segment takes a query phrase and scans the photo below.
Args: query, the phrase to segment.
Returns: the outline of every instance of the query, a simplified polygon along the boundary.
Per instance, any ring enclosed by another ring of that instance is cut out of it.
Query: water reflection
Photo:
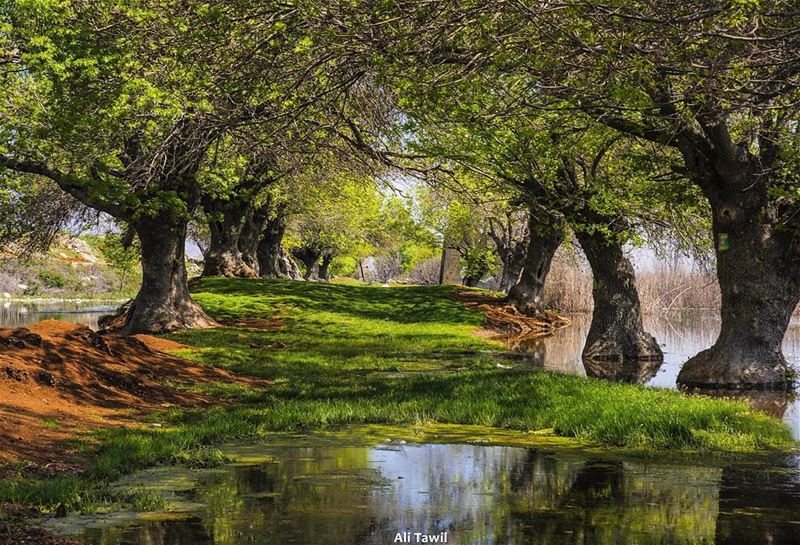
[[[606,365],[601,362],[582,362],[581,354],[592,317],[583,314],[571,316],[572,325],[556,332],[552,337],[507,341],[507,349],[520,351],[533,350],[535,354],[535,367],[543,369],[582,376],[586,375],[620,381],[640,383],[655,387],[675,389],[678,373],[685,362],[694,355],[713,344],[719,333],[720,324],[717,311],[692,311],[645,316],[645,329],[656,337],[664,350],[664,361],[659,365],[652,362],[628,362],[621,366],[617,364]],[[783,419],[788,424],[796,438],[800,439],[800,405],[795,394],[780,392],[750,392],[720,391],[714,392],[705,390],[704,394],[747,399],[754,408]],[[789,363],[800,369],[800,323],[796,320],[791,323],[784,340],[783,349]]]
[[[314,544],[392,544],[401,532],[448,533],[448,544],[657,544],[736,543],[741,545],[797,543],[800,525],[797,469],[786,465],[784,470],[757,466],[701,467],[612,460],[581,454],[503,447],[429,444],[376,447],[303,447],[278,449],[272,463],[212,473],[193,494],[205,506],[186,520],[139,521],[112,528],[88,530],[80,536],[93,545]]]
[[[661,360],[647,359],[640,360],[625,360],[621,362],[611,361],[586,360],[584,364],[586,375],[592,377],[634,384],[641,384],[645,383],[655,376],[663,363]]]
[[[54,319],[86,325],[94,329],[97,329],[97,319],[102,315],[113,311],[118,305],[113,302],[81,301],[16,302],[0,300],[0,328],[13,328],[25,326],[46,319]]]

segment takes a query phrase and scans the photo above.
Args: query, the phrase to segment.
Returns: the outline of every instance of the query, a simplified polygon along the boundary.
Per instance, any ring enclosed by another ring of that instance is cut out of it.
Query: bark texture
[[[282,247],[282,242],[286,227],[285,221],[282,215],[266,220],[261,238],[258,244],[257,255],[259,263],[260,275],[265,278],[288,278],[285,262],[286,257]]]
[[[546,310],[544,304],[544,288],[546,278],[556,251],[563,241],[563,233],[561,223],[555,220],[544,224],[532,214],[529,223],[530,230],[524,265],[518,282],[509,291],[508,300],[520,313],[533,317],[546,317]]]
[[[506,292],[519,282],[527,254],[528,239],[516,242],[504,260],[503,269],[501,276],[499,287],[499,291]]]
[[[488,233],[492,239],[502,263],[502,269],[499,280],[498,290],[507,293],[510,288],[519,282],[521,272],[523,268],[528,245],[529,221],[523,221],[514,210],[508,210],[503,220],[489,218],[489,228]]]
[[[622,244],[597,231],[590,233],[578,230],[576,235],[590,264],[594,278],[593,287],[594,306],[592,320],[583,352],[584,360],[616,361],[621,362],[631,359],[653,359],[659,361],[663,361],[663,354],[655,338],[644,330],[640,302],[636,285],[633,266],[624,253]]]
[[[258,249],[265,227],[269,214],[269,209],[262,206],[260,207],[250,207],[243,221],[242,228],[239,237],[238,246],[245,264],[253,270],[257,275],[261,276],[261,269],[258,254]]]
[[[305,246],[303,247],[295,248],[293,254],[303,265],[304,270],[303,277],[306,280],[313,280],[318,278],[318,262],[322,256],[322,252],[312,247]]]
[[[240,238],[243,228],[245,218],[248,214],[248,205],[236,199],[226,201],[206,199],[203,204],[209,218],[209,224],[211,239],[209,247],[204,256],[204,268],[201,276],[215,276],[252,278],[257,276],[256,272],[246,261],[240,247]]]
[[[766,225],[756,217],[740,219],[746,212],[737,205],[719,206],[713,224],[717,259],[717,271],[721,292],[721,332],[714,345],[691,358],[684,366],[678,376],[678,382],[682,385],[695,388],[754,388],[786,389],[792,385],[788,366],[782,351],[782,342],[792,314],[800,299],[800,277],[796,261],[791,255],[792,242],[781,242],[784,235],[775,232],[775,226]]]
[[[185,262],[185,244],[187,221],[172,218],[168,215],[134,222],[133,226],[140,240],[142,252],[142,285],[129,310],[125,324],[120,332],[125,334],[148,333],[160,333],[177,330],[210,327],[216,324],[190,297]]]

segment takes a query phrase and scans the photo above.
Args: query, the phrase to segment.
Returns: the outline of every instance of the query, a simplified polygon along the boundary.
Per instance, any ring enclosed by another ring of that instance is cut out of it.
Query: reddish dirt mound
[[[533,318],[520,313],[512,306],[507,304],[506,299],[471,290],[464,289],[456,292],[455,298],[470,307],[481,310],[486,317],[486,325],[489,330],[506,335],[517,335],[529,338],[536,335],[548,335],[572,323],[568,319],[551,312],[547,313],[546,319]]]
[[[142,342],[148,348],[155,351],[170,352],[180,350],[191,350],[192,347],[178,342],[149,335],[142,334],[133,335],[134,338]]]
[[[26,328],[0,330],[0,462],[22,461],[42,469],[62,471],[75,467],[75,459],[58,442],[94,428],[134,423],[136,416],[144,411],[172,405],[199,406],[215,402],[207,397],[173,389],[164,385],[166,381],[189,384],[217,381],[237,382],[255,386],[265,386],[265,381],[236,377],[228,373],[160,352],[155,349],[173,349],[184,346],[160,339],[148,346],[147,340],[109,334],[99,335],[87,327],[48,319]]]

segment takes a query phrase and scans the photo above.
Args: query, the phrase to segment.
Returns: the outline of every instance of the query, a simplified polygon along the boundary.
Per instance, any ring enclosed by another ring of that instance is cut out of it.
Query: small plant
[[[45,270],[40,270],[37,274],[37,278],[40,284],[46,288],[57,289],[62,289],[66,286],[67,282],[66,278],[57,272]]]
[[[222,452],[217,449],[202,447],[194,450],[182,451],[177,453],[174,457],[173,462],[177,464],[192,468],[214,468],[223,466],[230,461]]]
[[[53,430],[60,429],[61,425],[57,420],[48,418],[43,420],[43,425],[47,428]]]
[[[164,510],[166,506],[166,498],[160,493],[143,489],[134,489],[117,495],[117,500],[124,504],[129,505],[132,510],[136,512],[151,512]]]

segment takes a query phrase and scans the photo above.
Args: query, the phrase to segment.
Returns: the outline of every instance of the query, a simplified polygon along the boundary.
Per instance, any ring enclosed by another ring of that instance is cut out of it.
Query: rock
[[[46,386],[55,387],[57,381],[52,373],[42,370],[37,373],[36,378],[37,382]]]
[[[27,372],[24,371],[10,365],[6,365],[3,370],[6,376],[11,379],[21,382],[27,380],[28,376]]]

